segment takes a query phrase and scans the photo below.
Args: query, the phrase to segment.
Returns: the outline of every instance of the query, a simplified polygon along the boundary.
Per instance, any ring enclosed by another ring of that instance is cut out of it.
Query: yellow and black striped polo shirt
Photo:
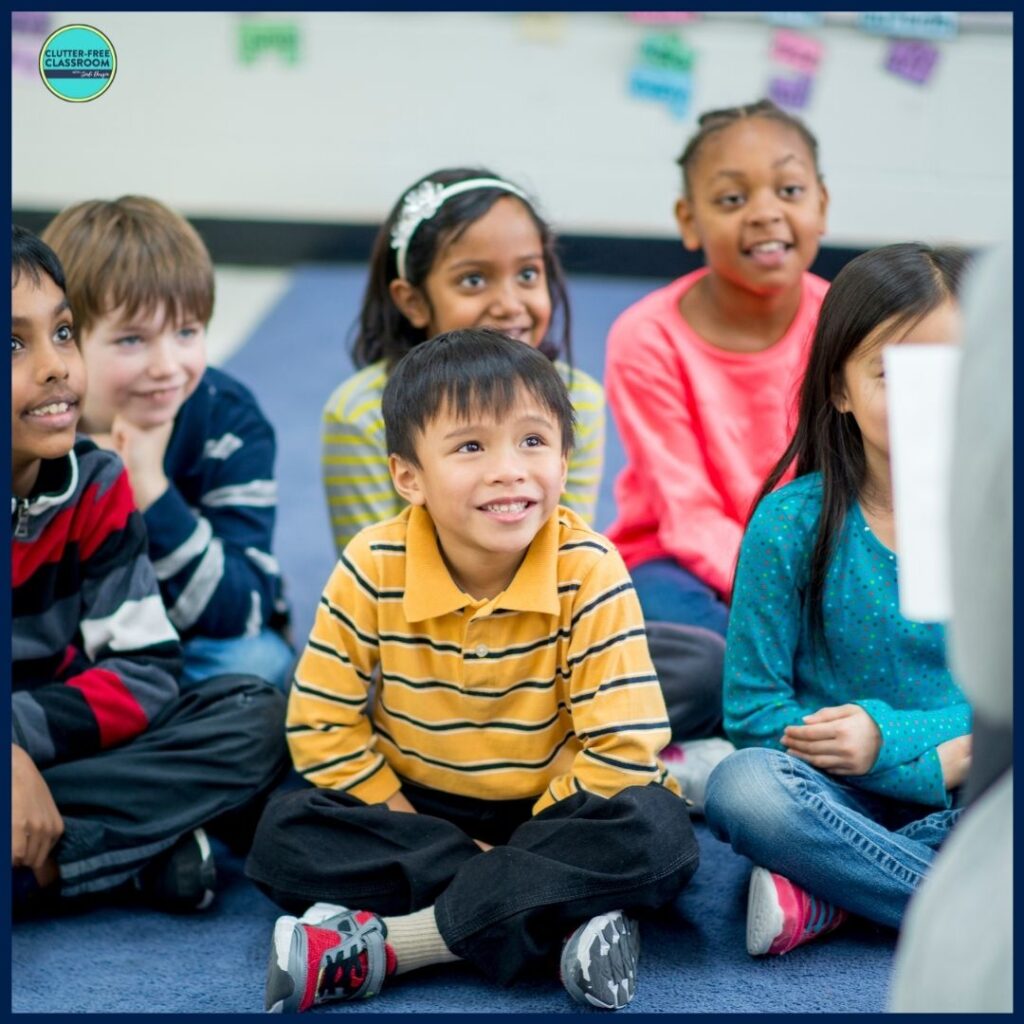
[[[582,788],[608,797],[629,786],[657,783],[679,792],[656,755],[671,737],[665,706],[648,651],[641,611],[626,569],[615,547],[572,511],[560,506],[536,535],[509,587],[494,598],[479,601],[456,587],[444,563],[429,512],[412,506],[393,519],[365,529],[349,544],[326,585],[308,643],[296,670],[288,705],[288,738],[295,767],[315,785],[345,790],[368,803],[384,802],[400,788],[399,776],[433,789],[484,799],[504,800],[537,797],[534,813]]]

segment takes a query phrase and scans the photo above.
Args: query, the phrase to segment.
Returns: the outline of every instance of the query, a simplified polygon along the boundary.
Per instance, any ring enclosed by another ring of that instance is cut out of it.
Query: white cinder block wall
[[[753,15],[712,15],[681,30],[697,52],[693,111],[680,121],[659,104],[629,98],[626,84],[644,28],[614,13],[569,13],[546,23],[547,41],[536,39],[523,15],[492,13],[302,13],[258,16],[298,25],[302,60],[294,68],[272,54],[247,67],[239,59],[241,13],[62,13],[52,15],[53,27],[73,22],[96,25],[112,39],[119,59],[116,81],[105,95],[90,104],[64,104],[24,72],[13,79],[13,206],[52,209],[85,198],[135,192],[154,194],[189,215],[378,222],[406,184],[432,167],[482,162],[532,188],[561,232],[672,237],[671,207],[679,187],[675,159],[700,110],[759,98],[777,67],[769,57],[771,28]],[[1012,215],[1012,31],[1004,14],[1001,27],[969,28],[939,45],[940,58],[931,82],[919,87],[883,70],[887,41],[838,23],[813,30],[826,50],[806,119],[821,141],[823,166],[833,198],[828,242],[856,246],[911,239],[984,244],[1007,235]]]

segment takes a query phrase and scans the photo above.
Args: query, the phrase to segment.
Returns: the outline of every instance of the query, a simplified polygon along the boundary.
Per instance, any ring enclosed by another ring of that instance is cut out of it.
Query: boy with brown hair
[[[559,506],[573,435],[573,409],[558,371],[539,351],[492,330],[452,331],[417,346],[398,363],[384,391],[383,404],[392,480],[409,507],[392,520],[366,528],[349,543],[329,580],[289,698],[288,737],[295,767],[313,786],[271,799],[257,831],[246,872],[283,908],[303,915],[281,917],[275,926],[265,997],[267,1010],[294,1012],[330,1000],[376,995],[386,977],[462,958],[505,985],[538,967],[556,973],[576,1002],[617,1010],[635,996],[639,928],[631,915],[671,903],[696,868],[699,854],[680,789],[656,755],[670,737],[665,705],[648,653],[641,612],[618,551],[571,510]]]
[[[151,197],[125,196],[113,201],[91,200],[66,209],[50,223],[43,235],[65,265],[69,299],[76,315],[90,386],[82,409],[82,426],[101,444],[116,450],[123,460],[148,531],[150,553],[168,612],[184,644],[183,686],[190,687],[223,672],[251,673],[287,689],[294,653],[282,634],[288,621],[279,568],[271,552],[276,500],[274,432],[249,391],[226,373],[206,366],[205,330],[214,308],[214,274],[210,256],[198,233],[179,215]]]

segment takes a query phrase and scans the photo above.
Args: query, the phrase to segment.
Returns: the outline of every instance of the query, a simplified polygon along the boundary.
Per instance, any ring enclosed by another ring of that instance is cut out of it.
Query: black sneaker
[[[215,896],[216,868],[208,837],[201,827],[181,837],[170,849],[161,854],[142,870],[136,880],[136,885],[146,902],[159,909],[176,913],[186,913],[206,910],[211,904]]]

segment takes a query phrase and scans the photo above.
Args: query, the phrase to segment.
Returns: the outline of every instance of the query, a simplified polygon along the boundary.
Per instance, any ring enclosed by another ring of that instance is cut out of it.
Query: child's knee
[[[708,780],[705,798],[705,817],[711,831],[718,839],[727,839],[731,833],[755,823],[760,826],[777,814],[778,804],[786,802],[788,798],[783,776],[786,763],[792,760],[789,755],[772,749],[754,747],[741,749],[729,755],[714,768]]]

